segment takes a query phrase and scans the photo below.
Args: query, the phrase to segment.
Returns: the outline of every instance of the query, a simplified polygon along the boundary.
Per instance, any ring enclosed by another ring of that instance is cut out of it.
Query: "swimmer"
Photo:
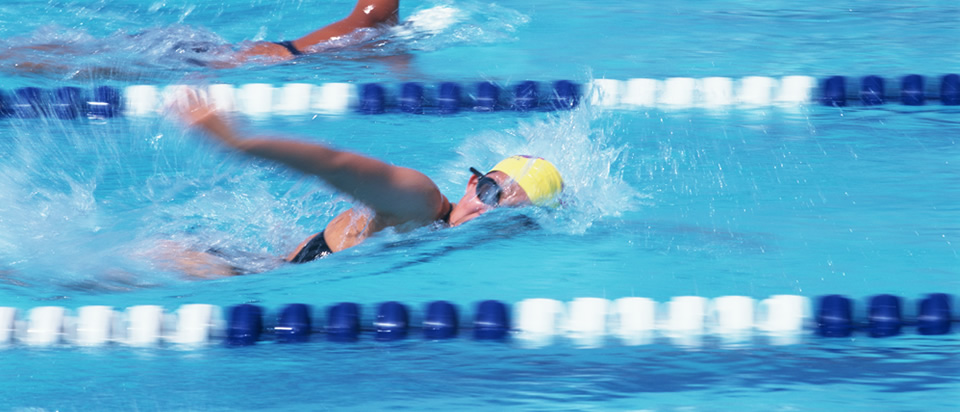
[[[226,118],[192,92],[188,91],[183,94],[179,105],[172,108],[184,123],[236,151],[275,162],[305,174],[318,177],[349,196],[364,207],[354,207],[333,218],[323,230],[307,238],[284,259],[289,263],[304,263],[356,246],[369,237],[387,228],[405,231],[435,224],[445,227],[458,226],[498,207],[520,207],[530,205],[548,207],[558,207],[563,184],[561,175],[554,165],[542,158],[526,156],[512,156],[498,163],[485,174],[473,167],[464,194],[457,203],[450,202],[431,179],[419,171],[389,164],[367,156],[339,150],[318,144],[279,138],[268,139],[244,135],[233,128]]]
[[[276,42],[256,42],[234,46],[218,44],[208,40],[194,41],[178,41],[168,53],[192,65],[213,68],[230,68],[253,62],[266,63],[276,63],[293,59],[299,56],[314,53],[318,44],[341,38],[362,29],[369,29],[396,25],[398,21],[399,0],[358,0],[352,12],[341,20],[331,23],[295,40]],[[11,67],[17,71],[25,71],[38,73],[51,72],[73,72],[72,77],[137,77],[137,73],[125,73],[120,67],[106,67],[84,68],[64,64],[65,59],[90,55],[98,52],[67,42],[66,43],[34,44],[0,51],[0,60],[11,63],[0,67]],[[131,40],[151,35],[156,31],[148,30],[142,33],[130,35]],[[43,52],[50,56],[24,54],[29,52]]]
[[[397,25],[398,20],[399,0],[359,0],[353,10],[347,17],[312,32],[296,40],[279,42],[258,42],[240,51],[231,63],[243,63],[255,58],[262,60],[289,60],[301,55],[309,53],[312,47],[318,44],[353,33],[358,29]]]

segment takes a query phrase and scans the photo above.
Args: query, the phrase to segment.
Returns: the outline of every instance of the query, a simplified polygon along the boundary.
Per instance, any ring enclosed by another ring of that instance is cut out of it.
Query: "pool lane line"
[[[179,89],[189,87],[197,90],[222,110],[255,117],[314,114],[372,114],[397,113],[451,115],[463,112],[489,112],[508,111],[523,112],[569,110],[588,100],[593,107],[627,110],[650,108],[705,108],[709,109],[812,105],[842,107],[855,105],[876,106],[896,102],[906,106],[923,106],[936,101],[943,106],[960,106],[960,78],[957,74],[929,77],[911,74],[892,80],[873,75],[861,77],[857,88],[847,84],[854,78],[834,76],[819,80],[810,76],[785,76],[780,78],[757,76],[739,78],[719,77],[694,78],[676,77],[663,79],[637,78],[625,80],[597,79],[581,84],[567,80],[548,82],[524,81],[505,86],[491,81],[426,83],[408,82],[397,85],[337,83],[289,83],[278,86],[262,83],[253,83],[240,85],[216,84],[205,86],[170,85],[161,87],[152,85],[98,86],[89,89],[72,86],[54,88],[22,87],[9,92],[0,89],[0,116],[14,118],[104,119],[122,116],[137,117],[156,116],[175,101]]]
[[[472,317],[465,316],[456,304],[446,301],[428,302],[420,313],[412,311],[410,306],[394,301],[377,304],[372,318],[363,318],[363,305],[349,301],[326,306],[322,314],[311,305],[301,303],[286,305],[267,317],[263,307],[246,303],[225,308],[207,304],[184,304],[172,313],[157,305],[136,305],[121,311],[109,306],[82,306],[74,312],[56,305],[30,308],[22,319],[17,308],[0,306],[0,346],[101,346],[115,344],[138,347],[177,346],[200,346],[220,343],[232,346],[247,346],[263,341],[290,343],[318,340],[353,342],[371,338],[376,341],[400,341],[416,334],[427,340],[446,340],[466,334],[479,341],[511,341],[525,347],[546,346],[561,338],[582,346],[595,347],[607,344],[636,345],[664,342],[684,346],[701,346],[705,338],[733,345],[753,344],[759,341],[777,345],[797,343],[811,335],[829,338],[854,338],[859,334],[880,338],[901,335],[908,329],[919,335],[948,335],[957,321],[951,310],[956,300],[949,294],[935,293],[916,299],[914,309],[908,311],[903,298],[885,293],[869,297],[862,311],[849,296],[835,295],[818,296],[814,305],[808,297],[796,295],[775,295],[759,301],[747,296],[724,296],[711,299],[698,296],[680,296],[661,303],[648,298],[630,297],[613,300],[598,298],[578,298],[566,303],[550,298],[525,299],[510,306],[496,299],[475,303]]]

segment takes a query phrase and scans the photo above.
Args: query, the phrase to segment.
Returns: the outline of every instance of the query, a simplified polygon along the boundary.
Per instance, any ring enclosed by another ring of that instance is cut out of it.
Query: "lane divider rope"
[[[859,86],[849,86],[851,79],[839,75],[820,80],[809,76],[787,76],[780,78],[753,76],[737,79],[725,77],[652,79],[638,78],[625,80],[597,79],[584,84],[561,80],[546,84],[528,80],[507,86],[486,81],[475,83],[444,82],[437,84],[410,82],[388,87],[379,83],[356,84],[344,83],[290,83],[279,86],[261,83],[239,85],[217,84],[201,87],[174,85],[162,87],[150,85],[130,85],[121,89],[113,86],[99,86],[88,90],[71,86],[48,89],[25,87],[9,92],[0,90],[0,116],[16,118],[48,117],[65,119],[155,116],[173,101],[179,88],[191,87],[202,92],[222,110],[257,117],[283,115],[363,113],[378,114],[394,112],[449,115],[464,111],[493,112],[502,110],[535,111],[567,110],[578,106],[584,98],[597,107],[630,110],[644,108],[704,108],[790,106],[817,104],[840,107],[849,105],[874,106],[896,101],[903,105],[921,106],[934,99],[944,106],[960,106],[960,78],[956,73],[930,78],[914,74],[891,80],[876,75],[859,78]]]
[[[762,337],[772,344],[793,344],[811,333],[824,337],[850,337],[859,332],[872,337],[887,337],[902,334],[907,327],[922,335],[949,335],[956,320],[951,313],[954,297],[938,292],[917,299],[915,312],[907,313],[903,298],[887,294],[869,297],[863,314],[855,313],[855,301],[842,295],[820,296],[812,306],[810,298],[797,295],[775,295],[759,301],[747,296],[723,296],[712,299],[696,296],[679,296],[661,304],[649,298],[630,297],[613,300],[598,298],[579,298],[567,303],[552,299],[525,299],[510,306],[494,299],[476,303],[471,323],[462,328],[460,307],[444,300],[427,303],[422,312],[412,312],[410,306],[394,301],[377,304],[372,319],[363,317],[361,304],[345,302],[327,306],[322,317],[308,304],[289,304],[267,317],[261,305],[242,304],[226,308],[207,304],[185,304],[169,314],[159,305],[136,305],[120,311],[108,306],[82,306],[74,312],[60,306],[45,306],[29,309],[22,318],[16,307],[0,307],[0,345],[50,346],[55,345],[100,346],[111,344],[154,347],[167,344],[195,346],[222,343],[238,347],[269,340],[281,343],[304,342],[319,338],[339,342],[354,342],[369,336],[378,341],[398,341],[416,333],[429,340],[451,339],[467,332],[476,340],[514,341],[531,348],[548,345],[561,336],[583,346],[601,346],[612,338],[624,345],[642,345],[664,340],[681,345],[694,345],[707,335],[728,343],[743,343]]]

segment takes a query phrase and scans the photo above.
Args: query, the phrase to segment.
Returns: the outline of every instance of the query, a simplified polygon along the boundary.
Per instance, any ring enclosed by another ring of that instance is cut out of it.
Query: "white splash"
[[[464,14],[461,10],[448,6],[437,6],[431,8],[417,11],[407,18],[404,25],[398,26],[396,34],[400,36],[426,32],[433,33],[440,32],[449,27],[463,20]]]
[[[467,177],[468,166],[490,167],[503,158],[517,154],[543,157],[556,165],[564,179],[564,192],[561,199],[564,204],[558,211],[535,212],[545,228],[566,233],[583,233],[597,220],[639,208],[649,196],[630,186],[624,179],[630,147],[615,135],[619,130],[618,115],[607,111],[595,110],[586,102],[573,111],[560,111],[521,120],[517,127],[501,131],[489,131],[468,139],[458,150],[461,158],[451,167],[454,177],[450,180],[451,187],[461,187]]]

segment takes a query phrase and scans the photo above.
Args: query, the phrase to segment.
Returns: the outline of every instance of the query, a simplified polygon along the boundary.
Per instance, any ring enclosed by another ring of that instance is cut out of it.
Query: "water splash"
[[[555,164],[564,178],[564,192],[561,199],[564,206],[556,211],[533,209],[539,221],[546,229],[571,234],[582,234],[595,222],[603,218],[616,216],[639,207],[648,196],[631,187],[623,176],[629,169],[630,147],[615,135],[621,129],[618,114],[596,109],[586,102],[574,110],[557,112],[525,119],[514,129],[484,132],[464,142],[457,151],[462,157],[449,168],[459,182],[467,181],[466,169],[473,165],[492,165],[509,155],[522,154],[543,157]]]
[[[165,71],[199,70],[209,62],[228,59],[235,49],[218,35],[206,29],[183,25],[149,28],[133,33],[118,31],[105,37],[95,37],[85,30],[51,25],[42,27],[27,36],[0,40],[0,69],[18,75],[54,76],[73,80],[93,78],[103,78],[135,80],[146,77],[179,75]]]
[[[438,1],[436,5],[422,9],[416,9],[401,24],[389,30],[388,37],[405,50],[432,51],[458,45],[470,44],[475,45],[500,43],[515,40],[515,34],[518,28],[530,22],[529,17],[513,9],[485,2],[468,2]]]
[[[111,261],[117,271],[129,270],[121,254],[116,254],[116,247],[123,242],[123,233],[113,230],[118,221],[110,217],[115,206],[113,198],[99,199],[99,192],[104,191],[102,175],[111,175],[119,182],[124,181],[124,173],[112,167],[118,163],[118,146],[104,143],[98,135],[82,137],[69,123],[31,119],[30,127],[12,122],[13,127],[0,149],[6,154],[0,168],[0,243],[4,246],[0,252],[0,270],[30,274],[22,278],[28,282],[52,279],[54,283],[101,275],[111,271],[100,266],[101,261]],[[93,153],[100,160],[92,162],[88,160]]]
[[[209,249],[228,251],[222,258],[245,272],[260,272],[277,267],[277,256],[285,254],[310,233],[316,232],[340,204],[331,190],[314,184],[313,179],[296,179],[271,165],[224,156],[218,150],[196,150],[202,141],[154,121],[140,125],[118,119],[98,124],[41,119],[8,122],[0,150],[0,245],[0,285],[43,285],[32,293],[50,293],[51,289],[107,291],[178,281],[181,273],[161,259],[177,250],[205,251]]]

